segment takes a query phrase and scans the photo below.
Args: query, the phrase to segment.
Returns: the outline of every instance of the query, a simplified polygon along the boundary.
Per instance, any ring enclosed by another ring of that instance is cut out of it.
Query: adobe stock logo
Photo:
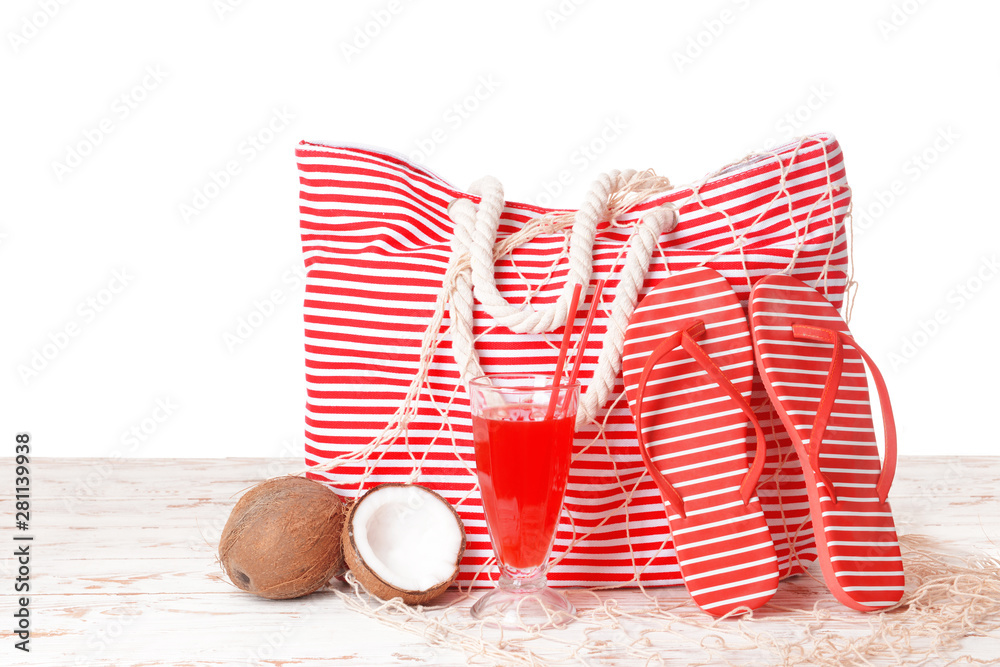
[[[232,353],[245,343],[268,321],[272,318],[289,299],[306,281],[306,273],[300,262],[297,261],[281,275],[280,284],[276,285],[262,297],[254,300],[248,312],[240,316],[232,330],[223,332],[223,341],[228,351]]]
[[[853,222],[853,231],[855,238],[859,238],[880,220],[885,217],[892,207],[906,195],[948,151],[952,149],[962,136],[950,126],[938,128],[935,138],[921,149],[915,152],[903,162],[900,168],[900,177],[895,178],[884,188],[876,190],[874,197],[863,204],[856,204]]]
[[[905,0],[902,2],[893,4],[888,18],[881,18],[877,21],[876,25],[883,39],[887,41],[903,28],[922,8],[926,4],[927,0]]]
[[[769,153],[782,144],[790,142],[800,135],[809,122],[835,97],[834,91],[825,83],[811,84],[799,103],[787,109],[784,114],[778,116],[773,126],[776,133],[770,136],[760,144],[760,148],[750,151],[754,153]]]
[[[731,0],[737,9],[723,8],[717,15],[702,21],[701,28],[689,35],[684,48],[674,50],[672,58],[678,73],[682,73],[706,53],[727,30],[729,26],[734,25],[743,12],[750,8],[751,0]]]
[[[30,351],[28,362],[19,364],[16,370],[22,382],[25,386],[37,378],[63,353],[67,350],[75,339],[106,310],[132,282],[134,278],[126,268],[111,271],[111,279],[101,288],[78,303],[75,311],[76,316],[55,330],[49,332],[44,343]]]
[[[235,12],[238,8],[242,6],[245,0],[214,0],[212,6],[219,20],[225,20],[229,14]]]
[[[404,6],[401,0],[390,0],[383,8],[372,10],[369,19],[361,25],[356,24],[351,41],[342,41],[339,46],[345,61],[349,64],[372,44],[374,40],[378,39],[394,20],[403,10]]]
[[[64,507],[75,514],[79,504],[83,499],[96,497],[103,484],[114,476],[122,462],[132,457],[140,448],[153,439],[154,435],[172,418],[180,406],[170,397],[158,398],[154,402],[153,408],[142,418],[120,433],[119,444],[108,453],[97,459],[95,464],[82,468],[88,472],[79,478],[73,487],[72,495],[64,495],[62,499]]]
[[[572,17],[581,6],[587,2],[587,0],[560,0],[557,5],[553,5],[544,12],[545,18],[551,30],[555,30]]]
[[[28,42],[36,37],[60,12],[63,6],[68,4],[69,0],[39,0],[37,4],[38,10],[22,17],[18,31],[8,31],[8,40],[14,53],[17,54]]]
[[[271,115],[266,122],[255,131],[245,136],[238,146],[236,154],[225,160],[218,169],[209,170],[207,177],[203,179],[201,184],[193,189],[191,199],[180,203],[177,208],[183,223],[189,223],[204,212],[264,150],[274,142],[279,135],[289,127],[295,119],[295,114],[283,106],[274,108]]]
[[[409,157],[414,162],[423,162],[432,155],[443,145],[464,125],[470,120],[496,92],[502,84],[492,75],[481,75],[472,89],[446,109],[441,116],[442,124],[438,125],[414,142],[416,149],[410,152]]]
[[[629,126],[618,115],[613,118],[607,118],[598,133],[588,140],[579,144],[570,155],[569,164],[577,169],[563,168],[555,173],[552,178],[543,179],[541,185],[544,191],[539,193],[534,197],[534,201],[537,205],[547,207],[555,205],[556,198],[560,196],[578,177],[586,173],[591,167],[615,142],[619,140]]]
[[[128,118],[145,102],[152,92],[159,88],[168,76],[159,65],[151,65],[146,67],[140,80],[115,98],[110,105],[109,113],[93,126],[85,128],[82,132],[82,137],[66,146],[65,155],[62,161],[52,161],[53,172],[60,184],[70,174],[82,165],[111,134]]]
[[[936,308],[930,319],[920,319],[917,323],[917,330],[903,337],[899,350],[889,353],[888,357],[891,367],[894,371],[912,361],[952,320],[956,314],[966,308],[987,286],[1000,272],[1000,265],[997,254],[987,257],[983,257],[974,272],[946,293],[946,306]]]

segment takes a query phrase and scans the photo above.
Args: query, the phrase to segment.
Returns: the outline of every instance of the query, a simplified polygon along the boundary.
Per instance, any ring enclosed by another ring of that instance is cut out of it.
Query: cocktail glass
[[[501,574],[497,586],[475,603],[472,609],[473,618],[491,620],[503,627],[547,627],[564,625],[575,617],[575,609],[565,596],[547,586],[547,566],[559,519],[568,476],[579,396],[579,385],[565,380],[555,383],[552,374],[491,374],[474,379],[469,385],[477,471],[488,529]],[[547,415],[555,391],[555,409],[551,417]]]

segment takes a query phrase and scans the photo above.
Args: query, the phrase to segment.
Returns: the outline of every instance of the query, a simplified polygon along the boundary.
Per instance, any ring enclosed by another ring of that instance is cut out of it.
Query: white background
[[[999,51],[995,34],[1000,8],[996,2],[884,0],[818,3],[787,0],[690,2],[339,2],[203,0],[152,4],[120,1],[5,0],[0,16],[2,113],[0,128],[0,392],[0,440],[29,429],[38,455],[173,457],[300,454],[305,403],[295,145],[300,139],[365,143],[412,155],[460,188],[487,172],[500,178],[510,199],[575,207],[592,177],[609,168],[654,168],[679,183],[691,181],[751,151],[800,134],[831,130],[841,141],[855,198],[856,276],[861,285],[851,329],[886,373],[900,425],[902,454],[998,454],[1000,439],[990,422],[999,398],[997,343],[1000,233],[995,209]],[[240,345],[226,344],[257,307],[269,314]],[[573,177],[563,192],[550,197],[545,188],[564,169]],[[230,161],[240,170],[218,189],[210,185]],[[185,217],[182,205],[204,209]]]

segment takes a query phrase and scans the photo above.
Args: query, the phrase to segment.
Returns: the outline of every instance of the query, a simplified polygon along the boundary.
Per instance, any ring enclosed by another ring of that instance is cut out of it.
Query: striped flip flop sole
[[[790,276],[776,275],[763,278],[753,288],[749,304],[751,328],[758,368],[767,391],[796,450],[804,472],[819,561],[828,587],[843,604],[864,612],[895,605],[902,597],[904,586],[903,567],[892,514],[886,498],[895,468],[895,434],[887,393],[879,372],[867,358],[879,392],[886,425],[886,463],[880,464],[865,369],[866,353],[851,339],[849,329],[834,306],[810,286]],[[825,426],[822,431],[814,430],[817,422]]]
[[[765,603],[775,592],[779,577],[775,548],[754,487],[757,479],[749,479],[755,451],[748,451],[748,403],[754,376],[752,344],[744,312],[728,281],[712,269],[698,268],[671,276],[652,288],[636,309],[627,328],[623,354],[623,377],[648,471],[659,486],[665,502],[674,548],[682,577],[696,604],[713,615],[722,615],[741,607],[753,609]],[[674,341],[700,321],[704,331],[697,340],[674,346]],[[721,385],[706,372],[706,365],[715,365],[724,377]],[[702,352],[712,361],[698,363]],[[731,393],[722,388],[728,381]]]

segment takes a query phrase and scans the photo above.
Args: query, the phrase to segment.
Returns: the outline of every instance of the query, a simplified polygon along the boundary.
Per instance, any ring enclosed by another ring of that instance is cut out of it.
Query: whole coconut
[[[319,589],[344,568],[340,539],[346,510],[338,496],[322,483],[300,477],[281,477],[266,481],[250,489],[235,505],[224,529],[219,543],[219,559],[226,573],[238,588],[268,599],[285,599],[303,596]]]

